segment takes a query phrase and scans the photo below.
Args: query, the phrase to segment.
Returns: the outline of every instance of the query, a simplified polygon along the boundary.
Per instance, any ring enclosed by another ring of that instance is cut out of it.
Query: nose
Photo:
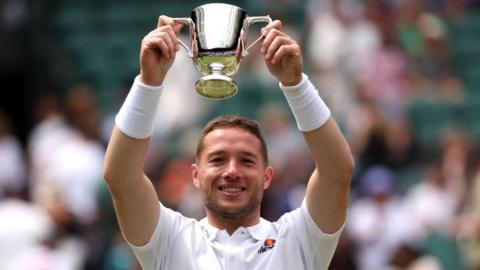
[[[224,178],[228,180],[234,180],[239,179],[241,174],[236,161],[234,160],[230,160],[228,163],[226,168],[223,174]]]

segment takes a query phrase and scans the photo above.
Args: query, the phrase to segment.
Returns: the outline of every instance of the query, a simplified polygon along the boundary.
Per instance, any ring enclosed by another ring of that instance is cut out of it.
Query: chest
[[[303,269],[302,254],[294,238],[287,235],[282,236],[276,233],[271,233],[263,239],[256,239],[252,237],[246,232],[236,232],[233,236],[223,235],[218,235],[213,239],[209,239],[206,235],[196,241],[192,241],[192,238],[180,235],[175,239],[168,255],[166,256],[167,260],[165,265],[170,265],[165,269],[196,269],[221,270],[225,269],[232,270],[249,270],[260,269],[264,270],[273,269]]]

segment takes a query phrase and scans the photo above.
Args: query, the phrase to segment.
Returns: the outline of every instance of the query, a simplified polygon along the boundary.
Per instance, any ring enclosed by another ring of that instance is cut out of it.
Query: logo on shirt
[[[275,239],[266,239],[262,247],[258,250],[258,254],[261,254],[265,252],[274,248],[276,241]]]

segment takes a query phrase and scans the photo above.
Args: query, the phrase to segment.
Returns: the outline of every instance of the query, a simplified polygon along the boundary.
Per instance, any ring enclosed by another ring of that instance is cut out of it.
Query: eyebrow
[[[213,156],[219,155],[223,155],[226,154],[226,151],[222,150],[217,150],[219,151],[210,152],[212,153],[207,153],[206,157],[207,159]],[[247,151],[242,151],[240,152],[242,156],[245,156],[257,159],[259,158],[259,155],[257,155],[251,152]]]
[[[241,154],[246,156],[249,157],[255,158],[259,158],[259,156],[253,153],[246,151],[242,151]]]

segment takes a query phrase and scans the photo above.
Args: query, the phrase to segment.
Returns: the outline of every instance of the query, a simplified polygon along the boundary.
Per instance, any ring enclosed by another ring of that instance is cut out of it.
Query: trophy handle
[[[192,41],[194,28],[194,24],[192,19],[190,18],[173,18],[174,22],[178,23],[182,23],[188,25],[191,39],[190,44]],[[187,51],[187,55],[191,58],[193,58],[193,53],[191,49],[183,42],[179,39],[179,42],[182,47]]]
[[[243,48],[242,56],[245,57],[248,55],[248,50],[253,46],[259,42],[262,38],[261,36],[258,38],[251,44],[245,49],[245,40],[247,36],[248,32],[249,29],[252,24],[262,22],[267,23],[267,24],[272,22],[272,18],[268,15],[266,16],[254,16],[245,18],[243,26],[242,49]]]

